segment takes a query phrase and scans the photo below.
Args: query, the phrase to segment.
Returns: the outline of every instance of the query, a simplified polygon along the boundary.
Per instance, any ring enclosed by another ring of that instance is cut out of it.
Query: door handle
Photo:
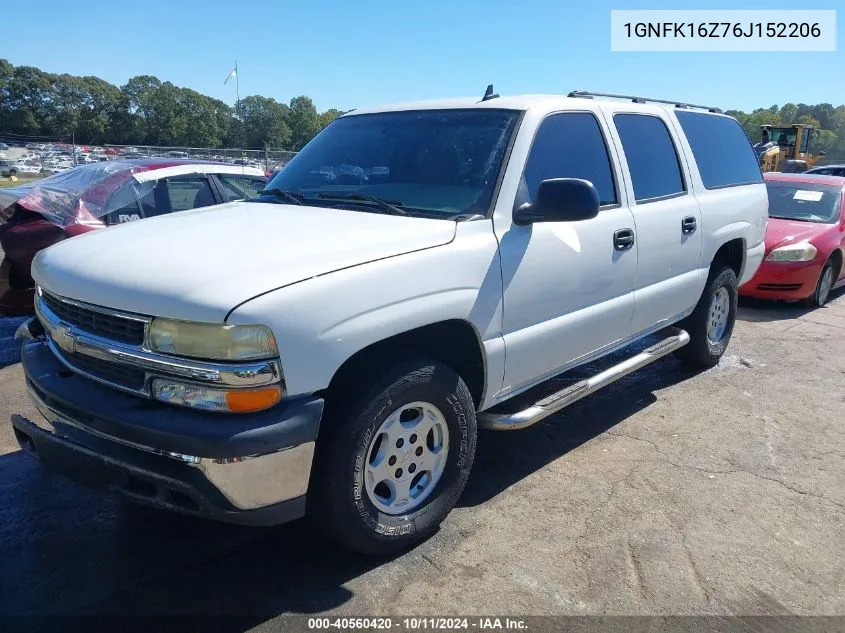
[[[632,229],[627,228],[618,230],[614,234],[614,248],[618,251],[626,251],[632,248],[635,242],[635,235]]]
[[[695,232],[697,228],[697,222],[695,217],[690,216],[682,219],[681,224],[682,234],[691,234]]]

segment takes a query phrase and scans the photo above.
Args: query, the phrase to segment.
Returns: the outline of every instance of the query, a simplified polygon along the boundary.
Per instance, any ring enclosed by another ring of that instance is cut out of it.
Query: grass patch
[[[34,175],[30,177],[19,176],[17,180],[14,181],[8,178],[0,178],[0,188],[8,188],[30,183],[42,179],[43,177],[39,175]]]

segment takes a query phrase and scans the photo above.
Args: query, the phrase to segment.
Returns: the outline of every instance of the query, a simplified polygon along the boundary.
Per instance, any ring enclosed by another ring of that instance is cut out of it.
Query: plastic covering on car
[[[13,212],[15,203],[23,208],[37,213],[56,225],[63,227],[76,223],[102,226],[100,218],[114,211],[128,199],[134,199],[131,195],[111,195],[123,186],[133,189],[137,198],[143,197],[155,186],[154,182],[138,182],[131,177],[135,171],[144,171],[143,167],[116,161],[109,161],[80,166],[48,177],[36,182],[0,190],[0,220],[7,221]]]

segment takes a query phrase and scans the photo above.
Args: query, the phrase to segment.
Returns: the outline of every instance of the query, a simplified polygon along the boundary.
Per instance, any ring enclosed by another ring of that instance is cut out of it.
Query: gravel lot
[[[285,613],[404,614],[594,614],[845,615],[845,294],[839,290],[830,306],[816,311],[784,304],[744,304],[729,351],[718,368],[696,375],[682,374],[675,359],[667,358],[527,430],[511,433],[481,433],[473,476],[459,505],[437,535],[406,555],[387,561],[352,556],[326,542],[305,522],[269,529],[224,526],[136,508],[91,492],[42,471],[38,464],[18,451],[7,420],[12,413],[34,414],[24,395],[20,365],[12,364],[0,370],[0,614],[207,614],[244,616],[230,630],[281,628]]]

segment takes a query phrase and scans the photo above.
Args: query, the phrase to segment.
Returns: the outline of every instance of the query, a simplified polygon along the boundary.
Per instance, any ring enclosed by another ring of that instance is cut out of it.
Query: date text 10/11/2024
[[[309,631],[324,630],[339,630],[343,631],[362,630],[391,630],[404,631],[427,630],[500,630],[528,631],[527,623],[523,619],[507,617],[404,617],[395,620],[389,617],[381,617],[359,618],[353,617],[321,618],[308,618],[307,626]]]

